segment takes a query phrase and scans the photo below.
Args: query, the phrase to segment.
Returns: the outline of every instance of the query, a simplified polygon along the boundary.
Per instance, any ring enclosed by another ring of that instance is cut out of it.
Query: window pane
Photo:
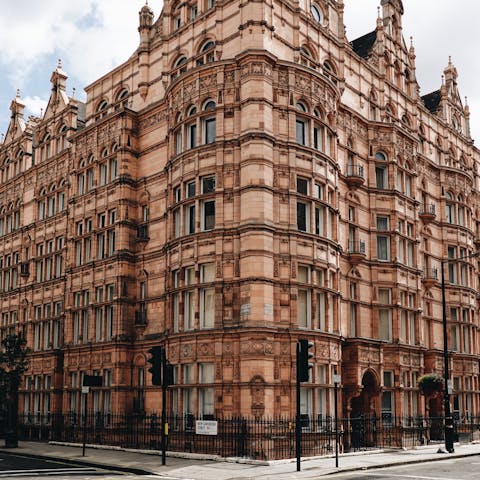
[[[215,224],[215,201],[207,201],[209,202],[204,202],[204,230],[210,230],[214,228]]]
[[[214,142],[216,138],[216,120],[215,118],[211,118],[206,120],[205,121],[205,131],[206,129],[205,135],[206,133],[205,141],[206,145]]]
[[[305,122],[297,119],[296,124],[296,140],[298,144],[302,145],[306,145],[305,124]]]
[[[297,202],[297,226],[298,230],[303,231],[307,231],[307,213],[306,215],[307,208],[306,204],[299,202]]]

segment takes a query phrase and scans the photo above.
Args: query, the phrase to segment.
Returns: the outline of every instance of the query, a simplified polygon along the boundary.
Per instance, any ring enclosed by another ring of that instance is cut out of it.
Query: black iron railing
[[[215,435],[207,435],[197,432],[196,418],[191,415],[168,417],[169,429],[167,451],[190,452],[218,455],[224,457],[245,457],[255,459],[282,459],[295,457],[295,420],[284,418],[252,418],[238,417],[213,419],[217,422]],[[404,417],[384,416],[362,416],[354,418],[339,419],[339,450],[344,452],[383,448],[410,448],[443,439],[443,418]],[[161,419],[159,415],[92,414],[86,417],[86,440],[87,444],[112,445],[129,448],[161,450]],[[20,438],[24,440],[44,440],[81,443],[82,439],[84,416],[72,413],[43,416],[19,416]],[[332,417],[318,415],[314,418],[303,414],[301,419],[302,447],[302,456],[311,456],[331,454],[335,451],[335,423]],[[471,441],[480,437],[480,417],[455,418],[455,433],[458,440]]]

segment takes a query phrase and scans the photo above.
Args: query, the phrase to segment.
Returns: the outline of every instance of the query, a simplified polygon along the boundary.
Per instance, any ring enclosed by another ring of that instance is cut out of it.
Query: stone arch
[[[363,372],[361,383],[359,390],[359,395],[351,399],[351,417],[353,418],[372,415],[376,414],[379,406],[380,388],[380,378],[377,371],[370,367]]]

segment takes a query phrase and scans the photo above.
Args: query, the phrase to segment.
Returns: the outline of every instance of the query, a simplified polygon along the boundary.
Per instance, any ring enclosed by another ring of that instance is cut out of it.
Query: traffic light
[[[162,358],[163,348],[159,346],[154,346],[147,352],[152,356],[147,361],[152,365],[148,370],[152,376],[152,385],[160,386],[162,384],[161,380],[162,374]]]
[[[299,339],[297,343],[297,376],[298,382],[307,382],[309,379],[309,371],[314,365],[308,361],[315,355],[310,350],[314,344],[306,339]]]
[[[162,379],[164,388],[174,384],[174,366],[171,364],[165,359],[165,362],[163,366],[163,374]]]

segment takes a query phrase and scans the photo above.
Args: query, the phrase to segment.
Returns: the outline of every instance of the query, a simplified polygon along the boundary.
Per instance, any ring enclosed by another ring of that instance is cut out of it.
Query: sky
[[[61,58],[63,68],[69,76],[67,87],[69,95],[75,87],[75,97],[85,100],[84,87],[127,59],[138,47],[138,13],[145,0],[0,0],[0,133],[6,133],[10,114],[9,106],[18,88],[27,108],[26,116],[33,114],[38,116],[45,107],[50,94],[50,76]],[[458,83],[462,98],[467,95],[471,113],[472,136],[480,146],[480,89],[477,82],[480,77],[480,58],[477,33],[480,4],[479,0],[403,0],[405,11],[403,19],[403,35],[408,44],[412,35],[416,52],[417,78],[423,95],[437,89],[441,86],[441,76],[450,56],[459,73]],[[347,37],[352,40],[374,29],[380,0],[344,0]],[[157,18],[161,10],[163,0],[148,0]]]

